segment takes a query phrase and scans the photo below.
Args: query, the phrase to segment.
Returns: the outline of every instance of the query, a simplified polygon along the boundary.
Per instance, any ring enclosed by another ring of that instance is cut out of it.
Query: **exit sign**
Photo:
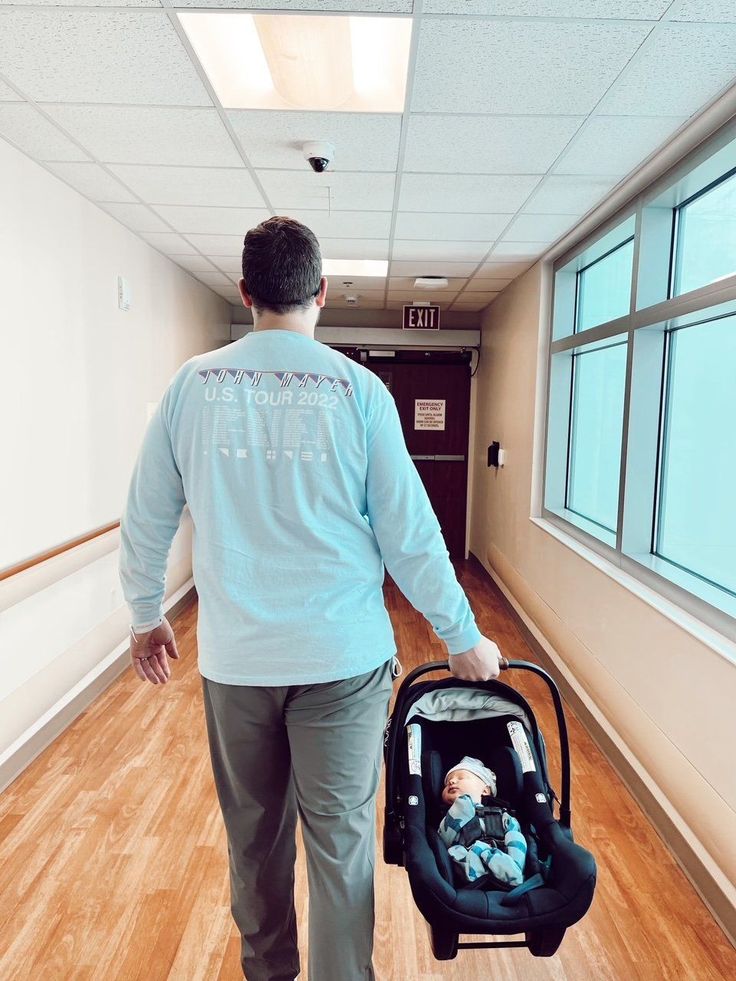
[[[421,306],[411,305],[403,305],[403,329],[440,330],[440,309],[439,305],[425,305]]]

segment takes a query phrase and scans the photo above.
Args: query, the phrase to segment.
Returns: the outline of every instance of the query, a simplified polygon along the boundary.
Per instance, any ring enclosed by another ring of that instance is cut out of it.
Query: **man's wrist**
[[[141,625],[130,625],[130,632],[137,641],[139,633],[140,634],[148,633],[160,626],[164,619],[161,615],[156,621],[152,621]]]

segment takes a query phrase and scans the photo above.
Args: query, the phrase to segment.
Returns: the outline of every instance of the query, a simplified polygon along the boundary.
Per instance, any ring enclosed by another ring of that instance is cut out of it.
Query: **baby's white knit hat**
[[[491,795],[495,797],[497,788],[495,773],[489,768],[485,766],[480,759],[464,756],[461,761],[450,768],[445,775],[445,784],[449,774],[454,770],[466,770],[471,772],[483,780],[486,785],[490,786],[491,790]]]

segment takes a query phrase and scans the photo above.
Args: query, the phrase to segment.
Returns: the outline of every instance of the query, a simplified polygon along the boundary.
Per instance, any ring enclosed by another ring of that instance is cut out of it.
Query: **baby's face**
[[[444,803],[451,805],[456,799],[464,794],[469,794],[475,803],[481,803],[481,795],[490,795],[492,792],[490,787],[484,783],[482,779],[470,771],[462,769],[452,771],[448,774],[442,794],[442,799]]]

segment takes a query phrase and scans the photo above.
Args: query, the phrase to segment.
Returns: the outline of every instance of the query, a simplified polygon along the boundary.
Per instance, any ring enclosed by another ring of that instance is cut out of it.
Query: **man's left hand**
[[[144,633],[131,631],[131,642],[130,649],[131,659],[138,677],[142,680],[148,680],[154,684],[165,683],[169,680],[171,673],[167,655],[175,659],[180,659],[172,627],[165,617],[160,625],[152,630]]]

